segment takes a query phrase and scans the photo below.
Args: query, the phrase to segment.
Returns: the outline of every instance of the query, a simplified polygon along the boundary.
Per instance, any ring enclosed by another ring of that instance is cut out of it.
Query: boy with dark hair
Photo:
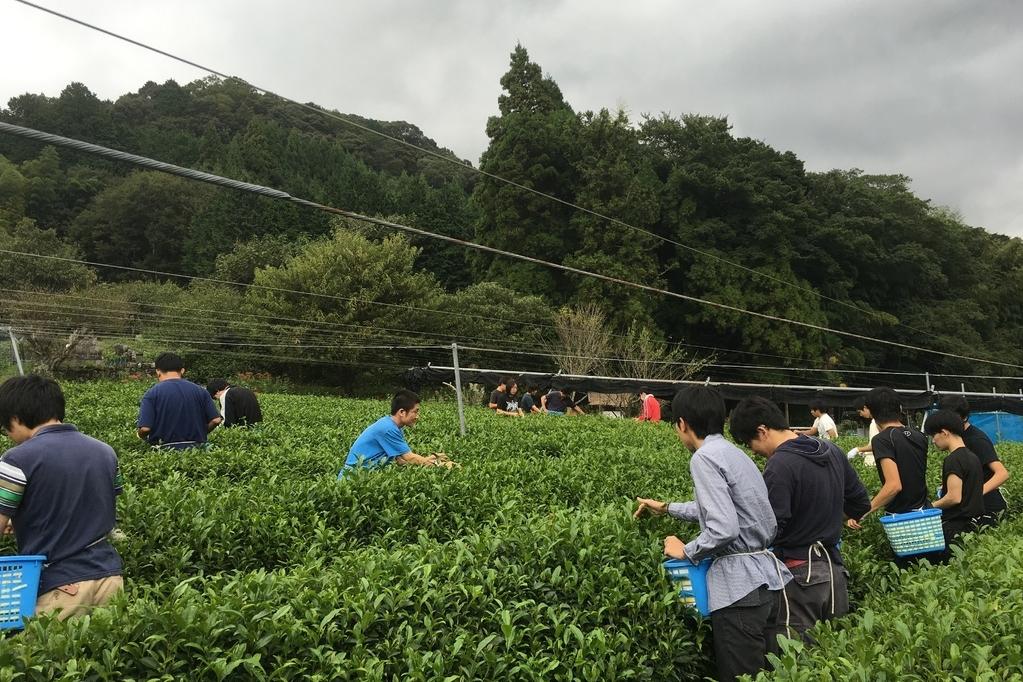
[[[538,388],[534,386],[530,386],[524,394],[519,405],[524,414],[527,415],[534,413],[539,413],[542,411],[539,404],[539,400],[537,397]]]
[[[825,404],[822,399],[816,398],[809,405],[811,415],[815,417],[814,423],[810,429],[797,430],[796,433],[811,436],[815,436],[824,440],[835,440],[838,436],[837,427],[833,419],[828,413],[828,408]]]
[[[917,509],[930,507],[926,484],[927,440],[924,434],[903,423],[902,406],[898,395],[892,388],[877,388],[870,391],[865,398],[865,405],[877,422],[880,430],[871,443],[878,473],[882,487],[872,500],[869,511],[860,519],[849,519],[848,526],[859,530],[862,519],[881,509],[893,514],[904,513]]]
[[[204,445],[207,441],[207,436],[223,419],[208,392],[201,387],[182,378],[185,372],[182,358],[174,353],[161,353],[154,361],[158,383],[149,389],[142,398],[137,425],[137,434],[140,439],[145,439],[150,445],[180,450]]]
[[[942,468],[942,496],[934,502],[934,507],[943,509],[942,524],[946,545],[950,545],[955,538],[962,533],[976,530],[980,517],[984,514],[983,473],[979,459],[964,444],[962,418],[955,412],[946,409],[930,414],[925,423],[925,430],[939,450],[949,453],[944,460]]]
[[[734,438],[768,460],[763,475],[778,526],[773,549],[794,576],[784,589],[790,612],[790,625],[802,635],[817,622],[845,615],[849,610],[847,582],[848,575],[837,547],[846,518],[859,518],[870,508],[870,499],[868,493],[844,454],[835,444],[791,431],[783,412],[775,404],[760,396],[742,400],[731,413],[730,429]]]
[[[403,389],[397,392],[391,402],[391,415],[382,417],[365,429],[351,446],[344,466],[338,475],[338,479],[343,479],[347,472],[356,468],[375,469],[391,464],[434,467],[441,466],[452,468],[456,464],[439,455],[423,456],[414,453],[406,441],[402,430],[415,425],[419,417],[421,400],[418,395],[411,391]]]
[[[706,576],[718,679],[728,682],[743,674],[753,674],[766,666],[766,654],[774,649],[774,625],[778,618],[778,596],[792,576],[768,549],[774,539],[777,527],[764,479],[751,459],[723,437],[725,405],[718,391],[710,386],[685,387],[672,401],[673,426],[680,441],[693,453],[689,465],[697,500],[683,503],[667,503],[652,499],[638,498],[637,519],[646,511],[659,515],[668,514],[677,519],[699,523],[702,532],[687,545],[674,535],[664,540],[664,555],[695,562],[708,558],[714,560]]]
[[[1009,472],[1000,460],[990,439],[984,431],[969,422],[970,406],[965,396],[951,395],[941,398],[938,408],[951,410],[960,416],[965,429],[962,438],[966,447],[978,457],[984,473],[984,500],[985,512],[979,521],[980,525],[991,526],[997,525],[1000,516],[1007,506],[999,487],[1009,479]]]
[[[506,406],[507,396],[506,392],[508,379],[503,377],[499,379],[499,383],[490,396],[488,404],[488,408],[497,412],[503,412]]]
[[[0,529],[14,533],[20,555],[46,555],[39,585],[36,614],[58,611],[60,620],[85,613],[108,602],[123,586],[121,557],[107,539],[115,524],[115,499],[122,490],[116,455],[109,445],[80,433],[72,424],[65,424],[65,398],[57,382],[34,375],[12,378],[0,385],[0,425],[16,446],[6,451],[0,461]]]
[[[583,412],[559,387],[552,387],[548,393],[541,397],[541,409],[545,413],[557,416],[577,414],[581,415]]]
[[[207,390],[213,399],[219,402],[221,406],[220,411],[224,418],[223,425],[226,428],[237,426],[250,426],[262,422],[262,415],[260,405],[254,392],[244,387],[231,385],[225,379],[217,378],[208,382]]]

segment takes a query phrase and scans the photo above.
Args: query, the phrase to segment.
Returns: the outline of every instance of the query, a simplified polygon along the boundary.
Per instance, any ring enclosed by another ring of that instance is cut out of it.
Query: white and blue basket
[[[903,557],[944,551],[946,547],[941,521],[942,513],[941,509],[931,508],[900,514],[883,515],[880,520],[893,550],[898,557]]]

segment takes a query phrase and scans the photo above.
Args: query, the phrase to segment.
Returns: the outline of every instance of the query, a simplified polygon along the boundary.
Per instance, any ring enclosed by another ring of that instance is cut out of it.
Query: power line
[[[908,350],[1021,369],[1022,365],[964,355],[903,343],[787,318],[658,288],[624,279],[536,258],[421,229],[294,197],[280,190],[244,182],[174,165],[89,143],[6,123],[0,121],[0,131],[43,142],[86,152],[199,181],[286,201],[296,205],[339,215],[349,218],[478,250],[620,285],[771,321]],[[101,267],[111,267],[127,271],[157,273],[165,276],[199,280],[225,284],[240,284],[213,278],[192,277],[181,274],[147,270],[140,268],[107,264],[64,257],[0,249],[0,253]],[[291,290],[254,284],[247,286],[274,291],[343,300],[347,297]],[[410,307],[390,304],[399,307]]]
[[[174,303],[173,309],[209,314],[250,317],[257,319],[303,323],[305,327],[315,329],[327,334],[330,330],[317,326],[309,327],[309,325],[327,325],[331,327],[353,327],[459,340],[490,340],[502,342],[508,339],[499,340],[446,333],[430,332],[378,326],[335,322],[324,320],[313,321],[308,319],[207,308],[197,308],[184,306]],[[5,288],[0,288],[0,291],[33,295],[38,295],[117,304],[161,308],[170,307],[169,304],[152,303],[140,301],[126,301],[122,299],[107,299],[64,293]],[[720,353],[803,361],[805,358],[680,342],[669,342],[668,347],[692,348]],[[555,325],[533,322],[533,326],[556,329]],[[620,334],[609,334],[611,338],[627,339],[627,336]],[[839,367],[866,367],[844,363]],[[146,315],[147,313],[132,311],[131,315]],[[425,312],[431,312],[433,309],[416,309]],[[235,285],[248,286],[243,283],[231,282]],[[154,274],[160,274],[156,271],[145,271]],[[282,325],[296,328],[298,325]],[[514,323],[516,320],[506,320]]]
[[[754,276],[767,279],[851,309],[868,316],[883,319],[883,313],[863,308],[855,304],[828,296],[812,288],[752,268],[705,250],[681,242],[547,193],[464,163],[460,160],[416,145],[410,142],[359,123],[338,113],[295,100],[271,90],[254,84],[238,76],[231,76],[223,72],[52,9],[24,0],[15,0],[21,4],[71,22],[227,80],[234,80],[254,90],[262,92],[299,107],[327,117],[368,133],[418,151],[472,172],[566,206],[614,224],[674,245],[699,255],[740,269]],[[898,326],[941,340],[937,335],[897,321]]]

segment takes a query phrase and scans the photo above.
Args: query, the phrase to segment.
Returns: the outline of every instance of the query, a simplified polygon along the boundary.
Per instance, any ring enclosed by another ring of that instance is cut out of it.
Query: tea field
[[[454,471],[408,468],[366,472],[336,481],[348,447],[364,426],[388,411],[384,402],[309,396],[263,395],[265,423],[253,430],[216,431],[212,450],[177,453],[148,450],[132,433],[142,384],[68,384],[68,420],[117,448],[126,484],[117,510],[128,591],[110,606],[75,622],[34,619],[23,632],[0,642],[0,680],[570,680],[696,680],[712,673],[710,628],[677,601],[660,569],[661,537],[672,532],[688,539],[698,530],[667,519],[631,520],[635,495],[689,499],[688,457],[666,424],[641,424],[590,417],[507,419],[477,409],[468,411],[469,436],[457,436],[454,405],[427,402],[408,439],[417,452],[443,451],[463,465]],[[920,567],[899,574],[893,567],[877,521],[844,539],[857,611],[834,626],[820,626],[817,649],[789,642],[768,679],[1020,679],[1023,620],[1023,525],[1015,520],[971,540],[965,555],[944,568]],[[1023,447],[999,448],[1011,471],[1023,472]],[[1012,478],[1008,494],[1016,500],[1023,486]],[[875,473],[862,470],[867,487],[877,488]],[[937,452],[930,471],[936,485],[940,467]]]

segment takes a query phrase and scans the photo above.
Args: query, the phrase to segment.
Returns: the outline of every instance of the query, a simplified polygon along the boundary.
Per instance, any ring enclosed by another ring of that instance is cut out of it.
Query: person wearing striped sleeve
[[[45,555],[35,614],[55,612],[60,619],[85,614],[106,603],[123,588],[122,559],[107,537],[114,530],[116,497],[122,490],[116,454],[109,445],[79,432],[74,425],[65,423],[65,398],[58,384],[49,378],[32,375],[9,379],[0,386],[0,428],[17,445],[6,451],[0,461],[0,526],[5,534],[14,534],[20,555]]]

